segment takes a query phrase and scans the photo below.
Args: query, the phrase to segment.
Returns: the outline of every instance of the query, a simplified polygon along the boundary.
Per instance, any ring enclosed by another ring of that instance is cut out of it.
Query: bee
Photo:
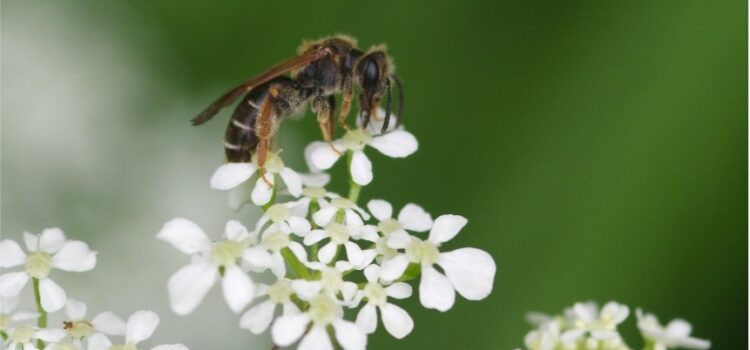
[[[393,61],[387,54],[384,46],[376,46],[366,51],[359,50],[354,39],[343,34],[303,43],[298,50],[298,55],[281,62],[262,73],[247,80],[220,97],[192,120],[193,125],[200,125],[208,121],[223,108],[230,105],[241,96],[246,94],[233,112],[225,133],[224,145],[227,162],[250,162],[255,154],[259,168],[263,169],[269,150],[272,137],[276,134],[283,119],[303,111],[308,100],[317,118],[324,140],[330,143],[334,139],[335,123],[347,130],[346,118],[350,111],[356,87],[360,90],[358,102],[361,127],[367,127],[371,118],[378,119],[378,107],[385,96],[385,111],[384,122],[381,132],[385,132],[390,121],[392,100],[392,84],[398,85],[399,101],[396,124],[400,126],[403,107],[403,86],[401,81],[394,73]],[[335,117],[336,95],[341,95],[341,108]]]

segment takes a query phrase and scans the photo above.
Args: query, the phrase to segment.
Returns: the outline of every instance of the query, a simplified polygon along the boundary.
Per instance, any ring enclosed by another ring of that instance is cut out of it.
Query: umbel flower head
[[[58,228],[45,229],[40,235],[24,233],[24,239],[28,254],[24,252],[16,242],[8,239],[0,241],[0,268],[11,268],[24,265],[24,270],[15,272],[7,272],[0,276],[0,297],[9,298],[18,295],[31,279],[38,280],[42,307],[46,312],[53,312],[59,310],[65,306],[67,297],[65,291],[49,277],[50,272],[55,269],[72,272],[85,272],[93,269],[96,264],[96,252],[90,250],[87,244],[81,241],[67,240],[62,230]]]
[[[629,317],[629,307],[612,301],[606,304],[600,310],[594,302],[577,303],[566,309],[562,315],[553,316],[537,313],[528,313],[527,320],[538,327],[526,334],[524,342],[528,350],[554,350],[558,349],[573,350],[595,349],[602,350],[631,350],[616,328]],[[690,337],[691,328],[689,323],[683,320],[674,320],[665,327],[661,326],[655,316],[644,313],[638,308],[638,326],[644,338],[645,350],[665,350],[670,348],[707,349],[711,346],[709,341]]]

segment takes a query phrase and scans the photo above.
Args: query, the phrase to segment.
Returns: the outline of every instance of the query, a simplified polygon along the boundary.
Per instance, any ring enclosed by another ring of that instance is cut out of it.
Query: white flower
[[[387,241],[391,233],[396,232],[401,232],[405,230],[410,230],[416,232],[424,232],[431,228],[433,221],[431,215],[419,206],[415,204],[410,203],[403,207],[399,214],[397,219],[393,219],[393,208],[389,203],[383,200],[376,199],[368,202],[367,207],[370,212],[379,222],[377,226],[382,235],[376,242],[376,250],[384,259],[388,260],[394,257],[398,252],[387,245]]]
[[[666,327],[662,326],[654,314],[644,314],[641,309],[637,309],[636,313],[638,320],[638,328],[646,339],[654,343],[653,350],[664,350],[670,348],[706,349],[710,348],[710,341],[702,339],[691,337],[692,327],[689,322],[681,319],[675,319],[669,322]]]
[[[400,253],[391,259],[383,263],[381,278],[388,281],[396,280],[402,275],[410,263],[421,265],[421,278],[419,288],[420,300],[423,306],[441,311],[446,311],[454,305],[456,291],[468,300],[479,300],[488,296],[492,290],[496,268],[495,263],[490,255],[484,251],[474,248],[462,248],[447,252],[440,252],[439,248],[441,244],[450,240],[466,225],[467,221],[464,217],[456,215],[442,215],[435,220],[427,240],[422,240],[416,237],[410,236],[404,232],[393,232],[390,236],[388,243],[394,249],[404,249],[404,253]],[[439,265],[445,273],[444,275],[434,268],[435,264]]]
[[[346,261],[338,261],[331,266],[317,262],[308,262],[306,266],[316,271],[320,276],[318,280],[311,281],[303,280],[296,280],[292,281],[292,286],[299,297],[304,300],[309,300],[318,294],[322,291],[332,297],[337,298],[340,293],[342,299],[337,299],[340,305],[350,308],[356,307],[358,303],[357,296],[358,287],[356,283],[344,280],[344,275],[351,271],[355,267]]]
[[[16,242],[8,239],[0,241],[0,268],[8,268],[25,265],[24,271],[6,273],[0,276],[0,297],[6,298],[18,295],[23,288],[31,278],[39,280],[39,284],[42,306],[45,311],[52,312],[59,310],[64,306],[67,298],[63,289],[48,277],[52,268],[73,272],[84,272],[93,269],[96,264],[96,252],[91,251],[86,243],[79,241],[66,240],[63,231],[57,228],[46,229],[39,235],[24,233],[25,244],[30,255],[25,254]]]
[[[351,239],[365,239],[374,243],[377,237],[373,227],[369,226],[349,226],[333,222],[320,229],[312,230],[304,239],[304,243],[309,246],[328,238],[328,242],[319,249],[317,256],[320,262],[327,264],[333,260],[340,246],[344,247],[348,262],[354,266],[361,266],[366,257],[364,251]]]
[[[597,305],[593,302],[583,303],[576,303],[573,307],[566,310],[565,314],[572,329],[563,332],[560,338],[563,343],[570,344],[588,335],[596,341],[603,341],[616,339],[620,337],[616,327],[625,320],[629,314],[629,307],[610,300],[599,312]]]
[[[256,272],[263,272],[269,268],[276,276],[283,277],[286,273],[286,262],[282,251],[287,248],[303,263],[307,261],[307,253],[301,244],[291,239],[291,226],[280,222],[269,225],[263,232],[260,243],[245,250],[242,256],[244,262],[247,263],[249,268]],[[309,222],[306,229],[309,231]]]
[[[241,328],[247,329],[255,334],[262,334],[269,326],[273,320],[275,311],[280,304],[283,309],[282,315],[289,315],[299,313],[299,310],[290,298],[294,291],[290,280],[281,277],[274,283],[270,285],[261,284],[258,289],[259,291],[256,297],[260,297],[266,295],[268,296],[267,300],[258,303],[251,307],[241,318],[239,324]]]
[[[0,331],[7,331],[9,327],[13,324],[21,321],[25,321],[35,319],[38,317],[38,313],[30,311],[15,311],[15,309],[18,305],[20,298],[17,296],[7,298],[0,298]]]
[[[411,286],[403,282],[397,282],[390,285],[383,285],[379,279],[381,270],[379,266],[375,265],[371,265],[364,269],[364,274],[368,282],[360,294],[367,300],[367,304],[362,307],[357,316],[356,320],[356,324],[368,334],[374,333],[377,326],[377,315],[376,308],[380,310],[383,323],[387,331],[393,336],[398,339],[403,338],[413,330],[414,324],[413,320],[405,310],[394,304],[387,302],[387,298],[404,299],[410,297],[412,293]]]
[[[525,336],[524,343],[529,350],[553,350],[558,346],[561,329],[560,322],[546,322],[540,325],[539,328],[531,331]]]
[[[370,215],[350,200],[345,198],[334,198],[329,202],[319,199],[320,210],[319,210],[313,214],[313,220],[317,226],[323,227],[334,221],[339,213],[343,211],[343,223],[347,225],[354,225],[361,226],[364,224],[363,220],[370,220]]]
[[[327,191],[325,187],[330,180],[330,176],[325,173],[311,173],[309,174],[301,174],[302,181],[303,185],[302,196],[297,202],[299,205],[299,212],[306,216],[309,211],[310,204],[314,202],[319,204],[321,201],[327,203],[331,199],[341,197],[338,194]]]
[[[160,321],[158,315],[152,311],[146,310],[141,310],[136,312],[129,317],[127,322],[124,343],[114,345],[106,336],[101,333],[96,333],[91,336],[88,341],[88,350],[137,350],[137,344],[151,337]],[[152,348],[151,350],[188,350],[187,347],[181,344],[172,344],[170,345],[160,345]]]
[[[333,343],[329,336],[327,329],[329,325],[333,327],[336,341],[344,350],[362,350],[366,348],[367,340],[366,334],[354,323],[343,319],[343,309],[339,302],[327,293],[319,293],[306,300],[306,293],[297,293],[300,297],[309,302],[309,308],[302,313],[283,315],[274,322],[271,333],[274,343],[282,347],[289,346],[302,338],[298,348],[304,350],[334,350]]]
[[[240,260],[247,247],[255,242],[255,236],[247,231],[242,224],[234,220],[227,222],[225,233],[225,240],[212,243],[202,229],[194,223],[186,219],[179,218],[166,223],[157,235],[158,238],[171,244],[180,251],[193,257],[191,263],[179,270],[169,279],[168,288],[171,306],[174,312],[180,315],[185,315],[190,313],[196,308],[219,277],[221,272],[222,288],[224,297],[233,312],[238,313],[250,303],[254,294],[254,283],[250,278],[237,264]]]
[[[350,173],[354,182],[359,185],[368,185],[373,179],[371,162],[364,153],[365,146],[370,146],[387,156],[394,158],[404,158],[417,151],[418,145],[416,138],[410,133],[404,130],[395,130],[382,135],[373,136],[369,131],[360,128],[350,130],[339,140],[333,141],[333,147],[327,142],[314,142],[307,146],[305,153],[309,167],[314,171],[330,169],[342,154],[332,149],[351,151]]]
[[[76,339],[85,338],[95,332],[100,332],[112,335],[125,335],[126,323],[119,317],[111,312],[102,312],[89,321],[86,317],[87,306],[83,302],[73,299],[67,299],[66,308],[67,321],[64,322],[64,329],[72,338]]]
[[[8,330],[8,345],[7,349],[12,350],[21,349],[26,350],[37,349],[35,344],[36,340],[41,340],[45,342],[57,342],[63,339],[67,333],[61,329],[40,329],[36,327],[28,326],[20,326],[22,327],[10,328]]]
[[[257,162],[254,157],[254,163],[227,163],[219,167],[213,175],[210,181],[211,188],[219,190],[231,190],[237,188],[230,196],[230,205],[236,209],[247,199],[248,195],[254,204],[261,206],[267,204],[272,198],[277,175],[282,179],[291,195],[297,198],[302,192],[302,181],[300,175],[290,168],[285,166],[282,160],[277,153],[269,152],[264,168],[265,176],[258,175],[251,192],[248,187],[239,188],[242,184],[251,185],[246,181],[251,178],[258,170]]]
[[[256,224],[256,232],[262,232],[263,228],[266,224],[271,223],[280,225],[282,230],[293,233],[301,237],[303,237],[310,231],[311,227],[310,223],[305,218],[305,214],[295,209],[302,205],[298,202],[289,202],[285,203],[278,203],[270,206]]]

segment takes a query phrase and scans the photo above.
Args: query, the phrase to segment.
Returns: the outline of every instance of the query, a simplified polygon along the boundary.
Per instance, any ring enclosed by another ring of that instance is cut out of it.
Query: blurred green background
[[[152,343],[181,341],[197,349],[269,349],[270,340],[243,332],[215,289],[194,315],[179,318],[168,311],[165,287],[167,277],[187,262],[184,256],[153,237],[164,222],[177,216],[186,216],[217,235],[228,217],[238,217],[250,225],[258,213],[248,209],[233,214],[227,208],[225,194],[208,189],[208,178],[223,159],[221,141],[228,112],[201,128],[192,128],[187,121],[230,86],[293,54],[300,41],[342,31],[358,38],[362,47],[386,42],[406,86],[405,126],[419,138],[420,150],[405,161],[374,155],[375,182],[363,190],[363,199],[386,198],[398,206],[416,201],[434,214],[455,213],[469,217],[469,225],[449,247],[476,246],[491,252],[499,268],[492,295],[481,303],[461,300],[446,314],[422,309],[415,298],[405,305],[417,327],[404,341],[396,341],[381,329],[369,339],[372,349],[448,348],[507,349],[523,345],[525,312],[535,310],[553,313],[574,302],[615,300],[656,313],[664,321],[680,316],[693,322],[696,336],[711,339],[715,349],[747,348],[747,3],[742,1],[378,1],[364,2],[264,1],[188,2],[176,1],[2,1],[2,234],[18,240],[25,229],[36,233],[45,227],[60,226],[72,237],[86,240],[101,253],[98,268],[90,274],[55,274],[71,296],[90,301],[90,310],[113,309],[124,316],[139,308],[155,308],[164,320]],[[303,120],[286,122],[280,137],[289,164],[303,171],[302,148],[320,135],[310,114]],[[632,318],[623,329],[631,345],[640,347]]]

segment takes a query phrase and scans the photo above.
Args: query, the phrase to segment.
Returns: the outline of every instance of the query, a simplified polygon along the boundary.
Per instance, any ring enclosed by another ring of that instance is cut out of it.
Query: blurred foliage
[[[131,57],[147,62],[152,72],[142,85],[149,95],[127,103],[137,110],[126,121],[153,150],[123,149],[119,161],[138,165],[141,157],[163,159],[167,150],[200,171],[198,182],[182,181],[183,197],[197,201],[178,215],[197,215],[217,223],[226,218],[202,215],[201,206],[223,206],[224,196],[205,189],[208,176],[221,159],[221,138],[228,111],[203,128],[190,128],[187,120],[232,85],[295,53],[299,41],[342,31],[358,38],[362,47],[386,42],[406,86],[405,124],[420,140],[420,150],[406,161],[374,156],[375,182],[363,190],[362,198],[383,197],[399,206],[416,201],[434,214],[455,213],[469,217],[469,225],[450,246],[478,246],[494,255],[499,268],[493,295],[481,302],[460,301],[446,314],[422,309],[415,299],[405,306],[415,320],[416,330],[402,342],[391,339],[382,329],[369,340],[373,349],[447,348],[504,349],[522,346],[527,310],[554,312],[578,300],[615,300],[653,312],[665,320],[680,316],[693,322],[696,336],[711,339],[716,349],[747,348],[747,3],[742,1],[460,1],[195,2],[163,1],[65,2],[65,16],[92,31],[110,28]],[[311,115],[300,121],[285,123],[281,137],[285,157],[298,169],[303,169],[302,146],[319,135]],[[7,143],[3,129],[3,193],[17,185],[24,177],[6,178],[8,152],[20,152]],[[242,349],[250,337],[238,328],[222,347]],[[127,186],[106,201],[139,206]],[[86,187],[71,187],[60,208],[80,201]],[[100,209],[98,220],[114,220],[120,212],[114,204],[111,210]],[[186,106],[184,115],[159,114],[170,105]],[[3,211],[11,209],[20,195],[2,197]],[[4,214],[3,230],[25,226]],[[120,181],[145,170],[134,167],[117,174]],[[12,15],[13,2],[4,1],[3,20]],[[151,237],[159,225],[156,219],[142,236]],[[143,180],[152,181],[162,175],[150,170]],[[184,323],[202,329],[198,316]],[[632,319],[624,333],[636,335]],[[233,318],[227,309],[215,314]],[[23,117],[4,113],[3,119]]]

